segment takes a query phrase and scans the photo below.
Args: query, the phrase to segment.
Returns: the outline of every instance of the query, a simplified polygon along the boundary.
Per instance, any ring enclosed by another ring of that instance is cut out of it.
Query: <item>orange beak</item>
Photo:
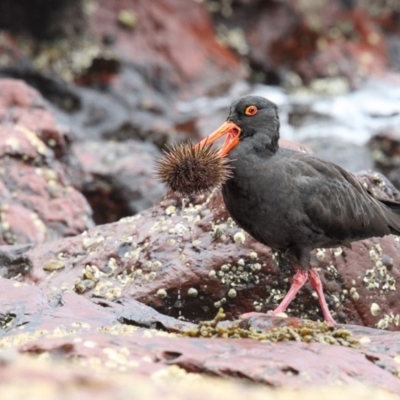
[[[220,156],[225,157],[239,142],[239,138],[241,130],[235,123],[227,121],[211,134],[196,145],[197,146],[203,146],[211,144],[223,136],[227,135],[223,145],[220,150]]]

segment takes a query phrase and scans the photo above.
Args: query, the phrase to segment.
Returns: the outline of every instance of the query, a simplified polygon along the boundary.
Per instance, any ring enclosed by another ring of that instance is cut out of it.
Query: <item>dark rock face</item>
[[[0,244],[40,243],[56,238],[76,235],[92,226],[91,211],[83,195],[71,186],[64,166],[58,159],[64,157],[68,151],[68,133],[57,123],[48,107],[38,93],[21,82],[3,79],[0,83],[1,100],[0,109],[2,120],[0,126],[0,166],[2,179],[0,184],[1,208],[1,227]]]
[[[9,0],[1,1],[0,8],[0,25],[1,29],[6,29],[16,33],[22,33],[35,36],[36,38],[47,39],[82,32],[85,24],[84,13],[81,0],[60,0],[55,3],[50,0],[33,0],[22,4]]]

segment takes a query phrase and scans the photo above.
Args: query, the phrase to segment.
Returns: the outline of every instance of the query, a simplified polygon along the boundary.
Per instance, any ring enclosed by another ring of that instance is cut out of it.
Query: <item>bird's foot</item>
[[[277,316],[282,313],[284,313],[298,292],[304,285],[308,278],[308,271],[302,270],[300,269],[293,277],[292,285],[287,293],[284,298],[275,310],[272,311],[273,315]]]
[[[258,317],[267,315],[265,313],[255,312],[249,312],[247,313],[242,314],[238,317],[242,320],[245,320],[252,317]]]
[[[284,318],[288,318],[288,316],[285,312],[281,311],[274,310],[272,311],[268,311],[267,314],[269,316]]]
[[[328,323],[334,325],[338,324],[337,323],[333,318],[328,310],[329,314],[330,315],[325,315],[325,312],[324,315],[324,320]]]
[[[323,291],[323,287],[318,273],[315,269],[311,269],[309,272],[309,280],[311,285],[316,292],[317,292],[318,298],[320,305],[324,318],[325,321],[330,324],[334,325],[337,323],[336,322],[333,318],[329,310]]]

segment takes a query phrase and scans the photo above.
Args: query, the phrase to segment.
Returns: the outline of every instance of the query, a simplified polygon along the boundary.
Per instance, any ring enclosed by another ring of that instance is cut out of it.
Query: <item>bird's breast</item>
[[[233,175],[223,186],[223,198],[228,211],[235,222],[257,240],[271,247],[279,249],[287,248],[291,244],[290,231],[290,224],[292,201],[289,182],[285,182],[284,177],[280,176],[279,169],[275,168],[273,160],[258,160],[253,157],[243,157],[232,162],[234,168]]]

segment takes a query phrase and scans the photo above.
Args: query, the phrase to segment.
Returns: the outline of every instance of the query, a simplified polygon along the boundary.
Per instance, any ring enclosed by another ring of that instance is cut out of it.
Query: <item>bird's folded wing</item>
[[[309,159],[307,164],[311,167],[306,180],[302,175],[302,190],[309,194],[304,197],[303,208],[311,223],[311,228],[322,233],[329,239],[345,242],[376,236],[383,236],[400,230],[400,217],[387,205],[372,197],[355,177],[335,164],[314,158],[310,163]],[[393,203],[399,207],[398,203]]]

